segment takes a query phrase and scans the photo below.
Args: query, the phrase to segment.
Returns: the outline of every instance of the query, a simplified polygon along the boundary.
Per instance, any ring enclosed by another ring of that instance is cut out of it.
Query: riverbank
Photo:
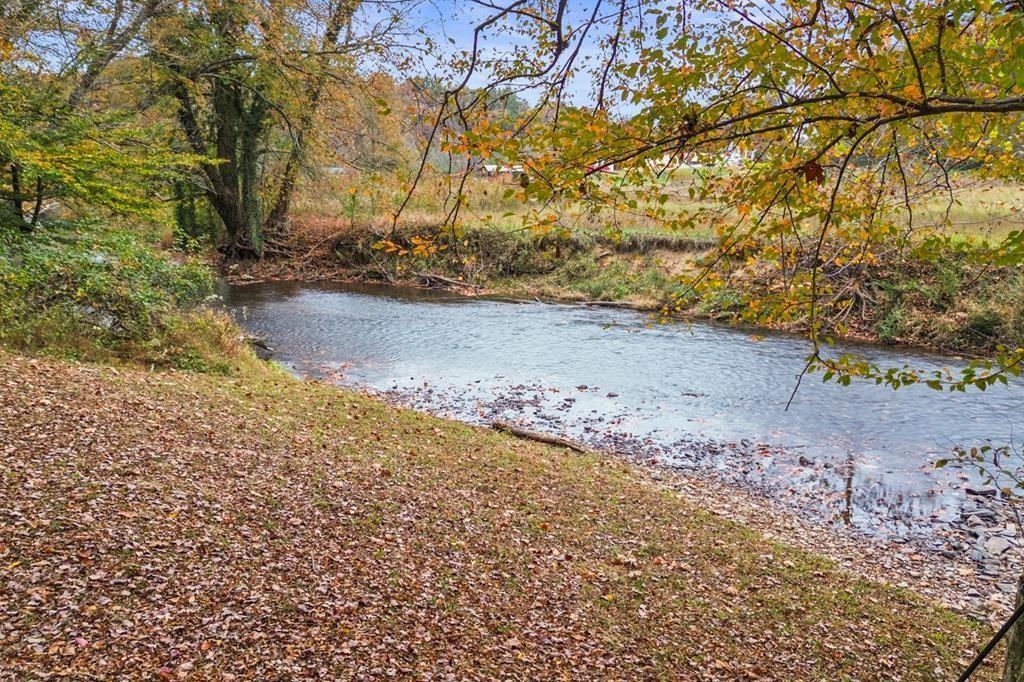
[[[534,235],[501,227],[469,227],[456,237],[429,227],[411,228],[392,235],[385,226],[356,225],[326,216],[307,215],[297,218],[286,258],[222,264],[222,272],[234,282],[276,279],[354,281],[450,288],[467,293],[622,305],[648,311],[666,310],[691,319],[736,320],[775,329],[806,332],[806,320],[799,314],[772,320],[754,311],[747,300],[768,298],[783,285],[779,271],[768,263],[747,262],[740,256],[722,284],[692,293],[680,282],[700,273],[715,253],[715,240],[709,235],[689,236],[648,231],[617,234],[595,232],[558,235]],[[835,315],[826,331],[839,337],[877,343],[908,345],[954,353],[986,354],[998,344],[1024,345],[1024,273],[974,262],[983,247],[957,241],[937,259],[918,258],[909,250],[893,250],[868,268],[837,268]],[[429,247],[416,243],[420,235],[431,235]]]
[[[362,678],[463,675],[529,678],[670,677],[693,679],[949,679],[981,643],[988,631],[910,593],[856,577],[859,561],[853,551],[847,567],[784,544],[728,518],[732,493],[696,484],[673,493],[646,471],[617,460],[578,454],[390,407],[369,398],[267,369],[231,376],[108,368],[2,355],[0,430],[3,435],[4,600],[9,605],[0,636],[2,668],[22,675],[43,669],[68,675],[269,676]]]
[[[689,500],[695,506],[745,525],[781,542],[825,556],[863,577],[913,590],[961,614],[998,627],[1013,610],[1018,577],[1023,570],[1021,541],[1013,507],[991,495],[993,488],[980,485],[977,494],[967,494],[962,507],[953,513],[938,509],[893,519],[892,499],[871,498],[871,488],[885,485],[860,481],[854,487],[852,470],[836,472],[830,462],[810,460],[785,448],[747,441],[735,442],[690,437],[665,448],[649,436],[626,435],[613,424],[620,420],[611,418],[604,429],[583,428],[590,433],[580,443],[596,452],[643,467],[646,476]],[[539,402],[535,393],[554,389],[510,393],[489,404],[476,402],[472,412],[459,408],[460,391],[425,386],[419,390],[371,392],[372,396],[397,407],[410,408],[449,419],[454,418],[481,425],[497,423],[514,413],[517,427],[559,433],[580,425],[529,416]],[[893,481],[889,486],[893,497],[910,506],[928,507],[922,495]],[[831,479],[848,474],[847,489],[837,488]],[[934,493],[946,486],[934,481]],[[893,521],[903,532],[893,532]],[[969,482],[959,487],[974,490]]]

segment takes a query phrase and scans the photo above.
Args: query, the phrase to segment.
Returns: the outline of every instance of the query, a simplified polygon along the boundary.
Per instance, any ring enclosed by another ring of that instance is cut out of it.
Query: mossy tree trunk
[[[20,166],[16,163],[12,163],[10,167],[12,192],[11,195],[12,207],[16,214],[20,216],[24,215],[21,181],[21,171]]]
[[[257,255],[263,255],[266,239],[264,231],[260,187],[260,148],[266,129],[268,107],[265,100],[258,95],[250,95],[250,102],[241,109],[241,124],[239,134],[240,174],[241,192],[245,222],[245,237],[249,245]]]
[[[213,129],[213,154],[218,162],[202,164],[208,185],[206,191],[207,198],[224,225],[225,233],[224,252],[231,257],[262,256],[265,242],[262,228],[260,188],[260,146],[267,133],[268,105],[260,94],[227,79],[214,78],[211,87],[211,125]],[[196,152],[204,155],[210,153],[197,114],[197,104],[193,94],[183,84],[176,91],[179,106],[178,117],[182,127]]]
[[[263,256],[268,244],[280,240],[288,231],[288,217],[301,170],[308,164],[308,149],[315,137],[318,112],[332,82],[338,82],[338,69],[348,68],[360,42],[352,40],[353,17],[362,0],[333,0],[322,4],[327,11],[323,34],[315,44],[282,41],[279,21],[287,21],[287,11],[270,2],[267,17],[251,18],[230,3],[215,3],[205,12],[186,15],[191,32],[184,37],[168,34],[158,37],[159,48],[149,57],[169,75],[164,89],[173,93],[178,103],[178,120],[193,153],[216,161],[202,164],[208,201],[224,225],[225,239],[222,249],[229,257]],[[266,152],[274,125],[287,131],[288,149]],[[197,61],[193,53],[197,45],[209,50]],[[253,32],[261,34],[260,40],[252,41]]]

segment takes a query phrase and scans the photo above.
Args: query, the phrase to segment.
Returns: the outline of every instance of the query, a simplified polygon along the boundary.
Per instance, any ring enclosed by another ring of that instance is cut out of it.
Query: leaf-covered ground
[[[951,679],[988,631],[908,593],[858,579],[820,558],[767,541],[751,530],[701,511],[621,462],[580,455],[393,408],[332,387],[295,381],[269,369],[246,373],[240,378],[104,368],[0,355],[0,677],[290,679]]]

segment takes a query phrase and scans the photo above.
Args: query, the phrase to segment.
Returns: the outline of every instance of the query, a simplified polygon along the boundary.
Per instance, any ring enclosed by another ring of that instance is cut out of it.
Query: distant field
[[[1000,238],[1012,231],[1024,228],[1024,186],[988,183],[964,183],[953,191],[951,204],[950,195],[933,195],[915,210],[915,222],[923,226],[934,226],[948,232],[977,235],[988,238]],[[946,227],[947,210],[950,224]]]
[[[581,205],[564,202],[542,205],[505,196],[507,190],[517,188],[516,181],[508,179],[473,177],[466,183],[464,201],[459,211],[459,223],[468,227],[488,227],[511,232],[525,230],[524,220],[531,211],[557,216],[557,227],[588,234],[619,232],[628,235],[661,236],[678,233],[667,228],[658,220],[649,216],[643,202],[636,208],[605,209],[596,213]],[[997,239],[1024,227],[1024,186],[957,178],[953,192],[934,191],[911,199],[913,225],[918,233],[940,232]],[[335,176],[306,189],[296,206],[299,215],[336,219],[357,226],[389,226],[394,208],[405,198],[401,192],[374,185],[353,189],[346,178]],[[403,213],[403,224],[428,226],[443,224],[453,204],[446,181],[423,183]],[[689,200],[688,190],[693,180],[692,171],[681,171],[663,186],[677,197],[663,205],[670,215],[714,207],[714,203]],[[712,239],[715,235],[710,227],[690,230],[683,236],[689,239]],[[907,220],[907,210],[898,208],[899,220]],[[615,176],[609,176],[605,182],[615,182]]]

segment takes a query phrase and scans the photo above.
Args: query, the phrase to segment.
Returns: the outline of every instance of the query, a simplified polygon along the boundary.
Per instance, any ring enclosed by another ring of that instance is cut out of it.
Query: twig
[[[349,227],[333,233],[327,237],[317,242],[300,260],[300,262],[306,262],[312,255],[315,252],[321,247],[328,242],[336,239],[351,231]]]

